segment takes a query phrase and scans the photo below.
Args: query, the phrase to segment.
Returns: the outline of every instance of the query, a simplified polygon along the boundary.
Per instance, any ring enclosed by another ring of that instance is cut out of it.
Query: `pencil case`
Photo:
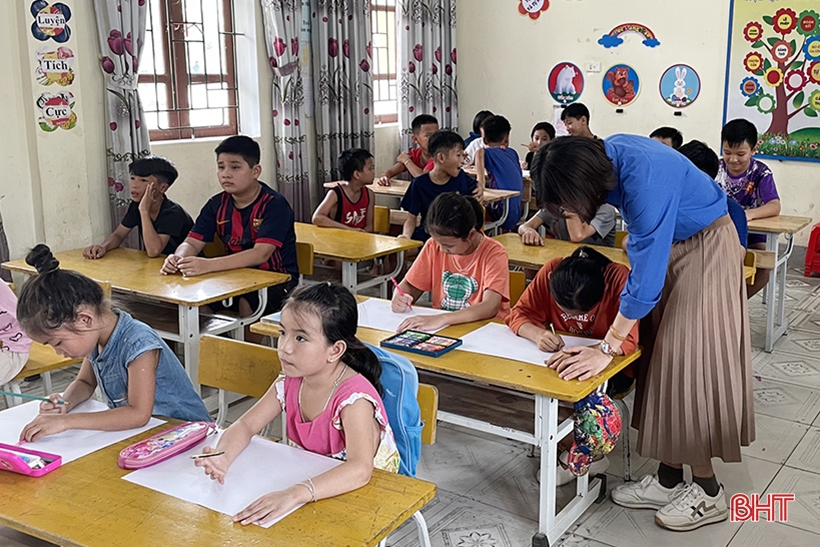
[[[33,477],[40,477],[61,466],[62,460],[59,455],[36,451],[18,446],[0,443],[0,469]]]
[[[173,427],[127,447],[120,452],[118,460],[119,467],[126,469],[141,469],[158,463],[187,450],[203,441],[209,433],[216,430],[216,425],[211,422],[187,422]]]

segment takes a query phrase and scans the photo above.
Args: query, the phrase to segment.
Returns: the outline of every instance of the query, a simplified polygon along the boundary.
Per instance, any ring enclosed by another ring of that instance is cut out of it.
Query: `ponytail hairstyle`
[[[328,282],[316,284],[299,286],[291,294],[283,307],[298,313],[311,312],[321,317],[323,333],[329,345],[339,341],[345,341],[347,348],[341,360],[369,381],[380,395],[383,393],[380,381],[381,365],[375,354],[356,337],[358,322],[358,307],[355,299],[348,289],[336,284]]]
[[[482,206],[472,196],[464,196],[454,192],[442,193],[434,199],[429,209],[426,221],[427,232],[431,234],[467,239],[473,229],[480,232],[483,228],[484,212]]]
[[[550,276],[550,292],[557,303],[562,309],[569,310],[587,312],[602,300],[605,290],[605,271],[612,260],[593,249],[584,246],[579,248],[569,257],[562,260]]]
[[[43,244],[38,244],[26,255],[26,263],[36,268],[38,275],[32,277],[23,285],[17,305],[17,319],[22,329],[30,336],[39,336],[46,335],[64,325],[71,330],[77,318],[77,311],[82,306],[90,306],[99,316],[111,309],[110,304],[104,297],[103,290],[97,282],[75,271],[59,269],[59,262],[53,255],[49,247]]]

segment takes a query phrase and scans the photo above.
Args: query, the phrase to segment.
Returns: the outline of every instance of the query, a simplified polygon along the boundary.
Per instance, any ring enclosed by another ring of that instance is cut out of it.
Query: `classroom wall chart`
[[[701,85],[700,78],[696,71],[690,66],[683,64],[670,66],[661,77],[659,87],[662,98],[669,105],[675,108],[684,108],[689,106],[699,97]]]
[[[538,19],[541,13],[549,8],[550,4],[549,0],[519,0],[518,9],[519,13],[528,16],[534,20]]]
[[[724,121],[741,117],[751,120],[759,131],[758,153],[763,156],[786,160],[820,161],[820,13],[820,4],[815,0],[784,0],[775,3],[733,0],[731,8],[730,36],[725,96]]]

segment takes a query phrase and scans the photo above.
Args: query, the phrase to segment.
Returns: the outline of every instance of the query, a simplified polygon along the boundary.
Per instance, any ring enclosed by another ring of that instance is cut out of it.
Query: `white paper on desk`
[[[397,332],[399,326],[404,320],[414,316],[430,316],[444,314],[448,312],[442,310],[416,306],[404,313],[394,313],[391,308],[391,301],[372,298],[358,304],[358,326],[365,327],[392,332]],[[437,332],[440,328],[429,332]]]
[[[186,452],[156,465],[132,472],[122,479],[179,499],[200,505],[226,515],[232,516],[238,513],[260,497],[268,493],[282,490],[332,469],[344,462],[254,436],[248,446],[233,462],[226,475],[224,486],[206,476],[202,468],[195,466],[189,455],[199,454],[206,442],[210,446],[216,446],[217,440],[213,438]],[[267,528],[288,515],[284,515],[263,526]]]
[[[463,343],[457,350],[467,351],[544,366],[546,360],[550,358],[554,353],[543,352],[539,350],[536,344],[527,339],[515,335],[506,325],[495,323],[490,323],[462,337]],[[567,347],[578,346],[588,346],[601,341],[592,339],[561,335]]]
[[[260,320],[262,323],[278,325],[281,319],[281,311],[261,317]]]
[[[45,437],[31,443],[24,443],[25,448],[61,455],[63,465],[101,449],[124,440],[162,424],[166,422],[152,417],[147,424],[140,428],[118,431],[70,430],[58,434]],[[0,443],[15,444],[19,441],[19,436],[24,427],[34,419],[39,413],[39,402],[33,401],[0,412]],[[94,400],[89,400],[75,407],[70,413],[87,413],[108,410],[107,404]]]

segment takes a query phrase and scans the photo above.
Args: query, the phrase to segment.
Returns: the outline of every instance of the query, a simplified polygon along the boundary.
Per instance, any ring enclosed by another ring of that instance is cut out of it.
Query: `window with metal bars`
[[[139,66],[138,87],[151,140],[169,140],[211,136],[222,136],[238,134],[238,105],[232,0],[148,0],[149,10],[145,41]]]
[[[371,51],[373,63],[372,73],[373,79],[374,118],[376,124],[393,123],[398,122],[397,67],[397,57],[396,0],[371,0],[371,18],[372,34]]]

